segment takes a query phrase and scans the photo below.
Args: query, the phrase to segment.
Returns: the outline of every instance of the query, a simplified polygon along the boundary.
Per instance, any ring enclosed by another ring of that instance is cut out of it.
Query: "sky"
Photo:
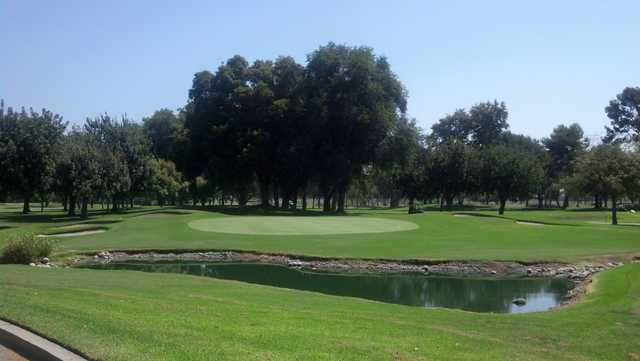
[[[0,96],[8,106],[45,107],[61,115],[72,124],[81,124],[83,120],[106,112],[139,120],[161,108],[177,109],[185,104],[194,73],[203,70],[214,71],[222,62],[238,53],[250,61],[288,55],[303,63],[310,52],[331,41],[339,44],[371,46],[376,53],[387,57],[394,71],[409,91],[408,112],[425,130],[448,113],[487,100],[505,101],[509,110],[511,130],[538,138],[547,136],[557,124],[580,123],[589,137],[601,136],[607,121],[603,107],[627,86],[640,86],[640,29],[637,16],[640,12],[640,0],[601,1],[579,0],[500,1],[496,0],[387,1],[277,1],[134,1],[0,0]]]

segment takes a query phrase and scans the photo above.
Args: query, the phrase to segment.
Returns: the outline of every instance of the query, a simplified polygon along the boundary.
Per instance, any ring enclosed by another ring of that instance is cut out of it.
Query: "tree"
[[[576,123],[569,126],[561,125],[555,127],[549,138],[543,139],[543,143],[549,155],[549,160],[547,172],[548,176],[554,181],[559,182],[562,178],[571,176],[574,170],[576,160],[588,145],[588,140],[584,138],[584,134],[582,128]],[[563,208],[567,208],[569,201],[568,192],[565,193]]]
[[[512,145],[503,143],[490,146],[481,152],[481,164],[480,177],[482,188],[485,192],[495,194],[499,202],[499,215],[504,214],[506,201],[512,199],[524,199],[528,198],[540,174],[541,170],[536,167],[536,161],[534,157],[520,148]]]
[[[456,142],[449,142],[445,143],[437,144],[431,148],[430,155],[429,178],[435,188],[440,196],[441,202],[441,211],[443,203],[447,210],[451,210],[453,205],[454,198],[460,195],[467,190],[470,190],[470,175],[469,170],[471,151],[470,147],[462,143]]]
[[[234,56],[218,68],[215,75],[205,71],[196,74],[189,95],[189,102],[185,127],[189,132],[193,160],[196,166],[188,172],[193,178],[205,172],[209,181],[219,184],[223,190],[235,195],[241,206],[245,206],[252,193],[255,173],[255,155],[257,151],[253,142],[255,135],[252,130],[251,124],[256,121],[252,106],[255,100],[253,93],[264,90],[260,85],[258,91],[249,81],[249,65],[242,56]]]
[[[629,141],[640,142],[640,87],[627,87],[611,101],[605,109],[606,114],[611,120],[611,127],[606,127],[607,133],[605,138],[605,142],[616,142]]]
[[[382,190],[390,200],[390,207],[394,208],[399,206],[399,201],[402,196],[409,196],[416,193],[412,184],[412,180],[417,177],[421,163],[416,161],[422,148],[422,136],[420,131],[416,124],[415,119],[409,119],[406,117],[401,117],[391,128],[388,135],[383,141],[377,151],[376,159],[374,162],[378,188]]]
[[[428,140],[432,143],[451,143],[455,142],[460,143],[468,143],[472,130],[472,123],[471,116],[463,109],[458,109],[452,114],[447,115],[432,126],[432,132]]]
[[[116,211],[120,206],[124,207],[125,201],[129,200],[130,206],[133,206],[133,200],[135,196],[144,192],[147,178],[149,177],[148,160],[151,155],[151,142],[145,135],[141,126],[124,117],[119,121],[106,114],[93,119],[87,119],[83,130],[99,143],[105,152],[103,159],[103,165],[106,175],[110,179],[105,190],[112,197],[112,210]]]
[[[16,172],[13,168],[17,161],[17,152],[16,145],[14,141],[14,136],[17,131],[17,113],[10,110],[5,113],[4,101],[0,99],[0,169],[3,169],[0,173],[0,200],[11,190],[12,176]]]
[[[143,119],[143,130],[145,135],[150,139],[151,145],[151,152],[155,157],[168,160],[175,160],[177,156],[175,146],[178,129],[179,125],[179,121],[175,113],[171,110],[165,108],[157,111],[150,117]]]
[[[344,211],[345,193],[352,178],[361,176],[364,165],[372,162],[375,149],[381,144],[398,115],[406,111],[406,93],[402,85],[390,68],[387,58],[376,56],[371,48],[363,47],[349,47],[330,43],[309,54],[306,70],[307,110],[314,147],[317,153],[314,162],[314,169],[324,200],[324,211],[332,210],[334,204],[339,212]]]
[[[507,122],[508,116],[508,111],[504,102],[499,102],[495,100],[492,102],[485,102],[474,105],[469,111],[469,117],[471,141],[474,145],[482,147],[490,145],[496,142],[502,133],[510,127]]]
[[[53,175],[55,168],[55,150],[66,127],[62,117],[45,109],[38,113],[31,109],[27,112],[24,108],[19,112],[15,112],[10,107],[5,114],[2,106],[0,145],[7,153],[0,156],[0,160],[6,164],[8,168],[3,168],[5,187],[22,195],[23,199],[23,213],[30,213],[30,201],[35,194],[48,192],[53,182]]]
[[[618,224],[617,215],[617,208],[619,200],[625,195],[635,193],[640,187],[640,160],[637,155],[632,155],[622,150],[619,145],[607,144],[602,144],[592,149],[581,156],[578,161],[576,168],[575,181],[582,190],[597,195],[605,195],[610,197],[611,205],[612,225]]]
[[[156,195],[159,205],[164,206],[167,201],[174,206],[175,204],[180,192],[184,189],[185,183],[182,178],[182,174],[177,170],[175,164],[171,161],[160,159],[150,158],[148,167],[150,170],[150,176],[148,180],[150,183],[147,188]]]

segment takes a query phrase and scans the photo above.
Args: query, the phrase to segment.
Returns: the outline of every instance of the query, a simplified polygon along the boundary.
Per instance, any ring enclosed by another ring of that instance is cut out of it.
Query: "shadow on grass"
[[[75,221],[82,222],[90,222],[94,223],[101,222],[107,222],[114,223],[119,221],[113,220],[93,220],[97,217],[109,215],[127,215],[145,212],[149,212],[150,211],[140,207],[118,210],[114,212],[107,209],[93,209],[89,210],[87,218],[82,218],[78,215],[70,216],[64,211],[50,212],[41,213],[37,211],[28,214],[24,214],[20,211],[0,213],[0,221],[11,223],[46,223],[53,224],[71,222]]]
[[[452,214],[454,215],[465,216],[483,218],[488,218],[499,219],[512,222],[522,222],[538,224],[544,225],[559,226],[582,226],[578,224],[555,222],[549,222],[519,218],[515,218],[504,215],[498,215],[478,213],[460,212],[456,212]]]

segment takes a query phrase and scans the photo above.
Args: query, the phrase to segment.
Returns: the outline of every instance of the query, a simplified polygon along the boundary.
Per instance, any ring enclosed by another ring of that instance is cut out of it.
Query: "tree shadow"
[[[299,209],[283,209],[274,207],[248,206],[244,207],[234,206],[207,206],[203,207],[199,206],[183,206],[179,209],[195,210],[216,213],[221,213],[226,215],[243,216],[297,216],[301,217],[336,216],[356,216],[360,214],[356,213],[352,213],[328,212],[324,212],[320,209],[309,209],[305,210]]]

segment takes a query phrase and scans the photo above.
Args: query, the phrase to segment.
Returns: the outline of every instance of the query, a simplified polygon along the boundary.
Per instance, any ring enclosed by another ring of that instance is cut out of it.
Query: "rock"
[[[43,259],[42,257],[41,263],[44,264],[49,264],[49,260],[50,261],[48,257],[44,257]]]
[[[429,266],[425,266],[422,268],[425,273],[429,273],[430,271]]]
[[[489,272],[493,275],[496,275],[497,273],[497,271],[493,270],[492,270]]]
[[[28,264],[30,265],[28,266],[35,267],[36,265],[36,264],[32,262]]]
[[[526,299],[522,298],[517,298],[513,300],[512,303],[518,306],[524,306],[526,303]]]

